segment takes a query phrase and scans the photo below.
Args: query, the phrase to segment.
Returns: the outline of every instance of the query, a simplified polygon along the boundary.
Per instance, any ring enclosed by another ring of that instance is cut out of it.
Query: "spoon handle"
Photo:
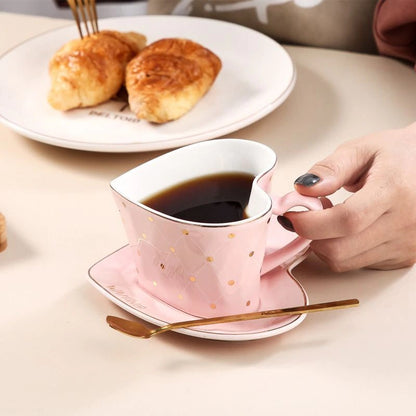
[[[334,301],[301,306],[284,308],[280,309],[270,310],[241,314],[199,319],[179,322],[166,325],[155,330],[155,333],[165,332],[174,329],[222,323],[243,321],[275,317],[289,315],[297,315],[307,313],[329,310],[340,309],[349,307],[358,306],[360,300],[356,299],[348,299],[344,300]]]

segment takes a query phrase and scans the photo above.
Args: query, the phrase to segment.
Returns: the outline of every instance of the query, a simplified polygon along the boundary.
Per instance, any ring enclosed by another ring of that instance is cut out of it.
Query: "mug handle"
[[[285,246],[265,255],[261,271],[261,276],[276,267],[287,268],[295,263],[294,262],[298,260],[305,255],[309,247],[310,240],[298,236],[286,245]],[[309,210],[319,210],[323,209],[321,201],[317,198],[302,195],[295,191],[293,191],[281,197],[272,197],[273,204],[272,213],[277,216],[283,214],[292,208],[301,206]]]

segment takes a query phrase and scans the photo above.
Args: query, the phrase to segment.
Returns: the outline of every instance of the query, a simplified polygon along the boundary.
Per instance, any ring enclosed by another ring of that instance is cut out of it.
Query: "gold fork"
[[[83,39],[85,35],[82,29],[82,23],[83,21],[86,32],[86,36],[90,36],[90,31],[95,34],[99,32],[98,23],[97,13],[96,8],[96,4],[95,0],[66,0],[71,9],[74,18],[76,22],[81,39]]]

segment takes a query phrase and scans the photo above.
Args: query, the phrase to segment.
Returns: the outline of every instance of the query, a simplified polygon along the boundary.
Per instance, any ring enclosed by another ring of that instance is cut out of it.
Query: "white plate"
[[[251,29],[231,23],[209,19],[180,16],[138,16],[106,19],[99,21],[100,28],[124,31],[136,31],[146,35],[149,43],[164,37],[185,37],[198,42],[215,52],[222,59],[223,67],[211,89],[190,112],[178,120],[160,126],[137,120],[128,107],[121,112],[124,102],[112,100],[97,107],[62,112],[52,109],[46,100],[50,84],[48,72],[48,63],[52,56],[62,45],[78,36],[75,24],[42,34],[28,40],[4,54],[0,59],[0,121],[26,137],[57,146],[92,151],[115,152],[133,152],[172,148],[224,135],[253,123],[268,114],[285,100],[293,88],[296,76],[292,60],[282,46],[268,37]]]
[[[88,272],[88,279],[103,295],[128,312],[150,323],[160,326],[170,323],[195,319],[196,317],[173,307],[143,290],[137,283],[137,273],[129,245],[125,246],[94,264]],[[208,339],[228,341],[244,341],[265,338],[281,334],[294,328],[305,319],[306,314],[293,316],[279,317],[248,321],[174,330],[177,332],[196,337]],[[276,269],[264,275],[261,279],[260,310],[265,310],[308,305],[308,298],[306,292],[289,270]],[[298,258],[297,264],[305,257]]]

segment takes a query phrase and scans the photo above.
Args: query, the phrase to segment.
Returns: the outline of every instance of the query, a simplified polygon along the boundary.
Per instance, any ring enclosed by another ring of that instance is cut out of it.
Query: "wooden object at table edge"
[[[4,251],[6,249],[7,245],[6,225],[6,221],[4,215],[0,213],[0,252]]]

